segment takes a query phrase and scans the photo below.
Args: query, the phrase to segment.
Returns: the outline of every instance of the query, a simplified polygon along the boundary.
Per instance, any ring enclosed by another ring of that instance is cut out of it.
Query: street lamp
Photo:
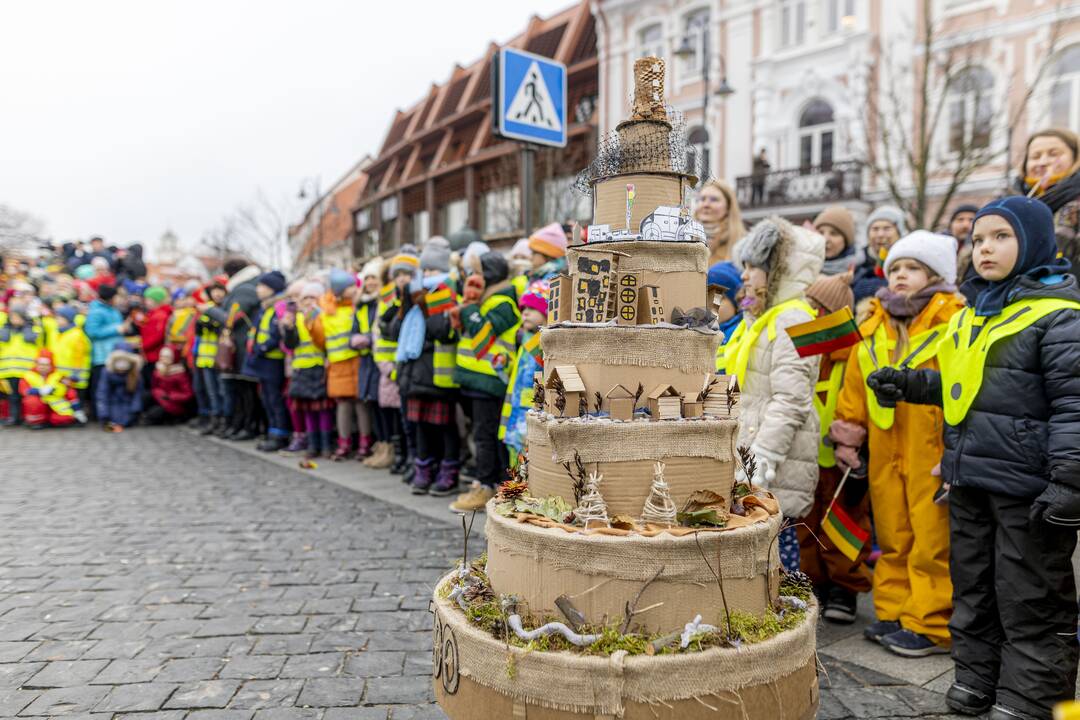
[[[707,115],[710,86],[709,70],[710,64],[710,37],[708,15],[699,15],[692,18],[687,24],[686,33],[682,38],[679,46],[673,53],[676,57],[684,61],[692,60],[700,49],[702,57],[702,78],[704,91],[702,101],[702,125],[708,133]],[[726,75],[726,62],[724,56],[718,53],[721,65],[721,81],[714,94],[722,99],[734,94],[735,90],[728,82]],[[691,35],[691,31],[697,31],[700,36],[700,48],[696,47]],[[702,167],[703,173],[709,169]]]

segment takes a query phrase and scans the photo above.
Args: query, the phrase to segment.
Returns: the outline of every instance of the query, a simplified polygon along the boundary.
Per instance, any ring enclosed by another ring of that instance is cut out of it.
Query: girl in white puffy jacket
[[[735,250],[744,269],[740,305],[745,317],[725,347],[724,372],[737,376],[742,389],[739,446],[748,446],[757,460],[757,471],[751,482],[777,495],[783,514],[793,522],[780,534],[779,545],[781,561],[788,572],[799,569],[799,549],[794,524],[810,510],[818,477],[819,420],[811,401],[818,374],[819,357],[800,358],[784,329],[816,318],[816,312],[806,303],[805,292],[822,270],[825,242],[819,234],[793,225],[777,217],[760,221]]]

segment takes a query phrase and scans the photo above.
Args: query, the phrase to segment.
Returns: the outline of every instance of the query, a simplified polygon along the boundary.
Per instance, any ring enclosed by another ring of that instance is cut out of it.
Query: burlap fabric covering
[[[541,341],[546,368],[561,365],[616,365],[654,368],[677,369],[686,373],[698,373],[703,377],[715,372],[716,352],[721,338],[720,334],[692,332],[682,328],[651,326],[609,326],[584,328],[558,327],[542,329]]]
[[[619,257],[619,271],[650,271],[663,273],[678,272],[707,272],[709,252],[705,244],[698,242],[676,242],[634,241],[632,242],[606,242],[595,246],[603,249],[625,253],[630,257]],[[572,247],[567,250],[568,267],[573,268],[577,266],[577,250]]]
[[[573,462],[576,452],[585,463],[630,461],[674,457],[689,457],[710,458],[723,462],[733,462],[733,443],[738,431],[738,420],[728,418],[714,418],[679,421],[653,421],[615,422],[600,420],[544,420],[532,413],[526,418],[531,447],[537,437],[543,445],[551,446],[553,459],[556,463]]]
[[[485,527],[488,545],[510,556],[526,557],[559,568],[571,568],[586,574],[643,582],[651,578],[663,566],[658,579],[715,586],[716,579],[701,557],[701,550],[715,568],[719,559],[721,578],[755,578],[780,567],[776,538],[783,520],[780,514],[770,516],[767,521],[727,531],[698,533],[697,537],[662,534],[651,537],[571,534],[558,530],[537,527],[489,512]]]
[[[471,625],[456,606],[439,597],[435,597],[436,624],[445,643],[450,637],[456,653],[456,672],[506,696],[531,705],[570,712],[622,717],[625,701],[653,704],[707,696],[728,697],[741,704],[737,694],[740,689],[772,683],[789,676],[812,661],[815,651],[816,604],[812,604],[806,619],[797,627],[760,643],[733,648],[714,648],[699,652],[661,656],[627,656],[622,650],[608,657],[589,657],[567,652],[530,652],[510,647]],[[508,671],[512,655],[514,671]]]

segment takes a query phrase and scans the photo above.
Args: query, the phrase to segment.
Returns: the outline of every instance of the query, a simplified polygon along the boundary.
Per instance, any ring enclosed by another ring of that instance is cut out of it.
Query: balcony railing
[[[826,166],[814,166],[769,172],[761,176],[738,176],[736,192],[739,204],[742,210],[860,199],[862,189],[863,163],[859,161],[838,161]]]

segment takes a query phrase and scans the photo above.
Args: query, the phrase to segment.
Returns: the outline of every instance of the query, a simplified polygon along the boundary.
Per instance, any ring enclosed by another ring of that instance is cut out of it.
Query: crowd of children
[[[876,620],[863,634],[903,657],[952,652],[958,672],[946,699],[956,712],[1006,718],[1047,718],[1054,703],[1073,696],[1078,659],[1076,590],[1071,563],[1080,521],[1080,289],[1055,240],[1054,216],[1040,199],[1013,196],[976,208],[962,205],[952,217],[953,236],[913,230],[898,207],[879,207],[868,217],[865,248],[857,241],[855,219],[843,207],[830,207],[803,228],[776,218],[761,221],[746,235],[714,247],[707,282],[723,287],[717,321],[724,334],[716,369],[739,378],[742,389],[740,444],[757,459],[752,482],[775,493],[789,523],[777,540],[784,569],[805,571],[815,585],[826,621],[853,623],[858,593],[872,592]],[[541,360],[536,335],[546,319],[548,282],[563,271],[571,228],[552,223],[515,245],[508,258],[466,230],[369,261],[357,274],[335,268],[295,280],[235,259],[209,282],[172,289],[149,285],[101,247],[7,272],[0,321],[0,389],[4,422],[38,428],[96,422],[113,433],[138,423],[189,422],[198,433],[239,441],[258,439],[258,450],[356,461],[400,475],[415,494],[453,495],[466,475],[473,481],[449,506],[456,511],[481,510],[525,448],[525,420]],[[857,321],[862,341],[818,355],[803,356],[785,330],[848,307]],[[820,529],[833,508],[849,519],[849,538],[874,537],[845,549]]]

